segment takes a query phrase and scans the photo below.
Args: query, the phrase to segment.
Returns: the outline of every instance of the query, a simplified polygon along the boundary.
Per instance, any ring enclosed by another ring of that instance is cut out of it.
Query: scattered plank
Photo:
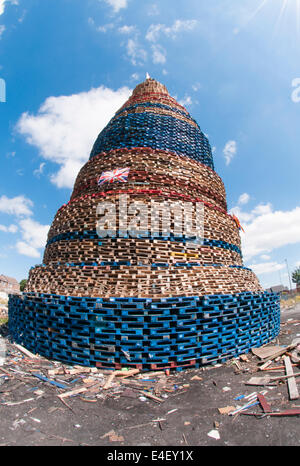
[[[284,348],[278,349],[278,351],[273,354],[268,356],[269,357],[263,358],[265,363],[266,362],[270,360],[275,359],[280,356],[281,356],[287,352],[293,349],[297,346],[296,344],[292,344]]]
[[[270,360],[266,362],[259,367],[259,370],[264,370],[272,364],[272,360]]]
[[[222,414],[228,414],[236,409],[234,406],[229,406],[222,408],[218,408],[219,413]]]
[[[261,359],[265,359],[276,354],[281,350],[284,349],[282,346],[267,346],[269,347],[252,348],[251,350],[254,355]]]
[[[14,378],[14,375],[9,372],[3,368],[1,367],[0,366],[0,371],[1,371],[8,376]]]
[[[66,389],[70,388],[69,387],[65,385],[52,380],[38,373],[32,373],[33,376],[36,377],[45,382],[47,382],[59,388]]]
[[[27,402],[33,401],[36,399],[34,398],[28,398],[30,399],[21,400],[23,401],[14,402],[10,402],[2,403],[2,405],[7,406],[13,406],[20,405]]]
[[[141,392],[144,396],[149,398],[153,400],[158,403],[160,403],[164,401],[164,400],[159,398],[152,394],[148,392]]]
[[[289,356],[284,356],[284,358],[283,358],[286,370],[286,375],[288,376],[292,376],[288,379],[287,383],[288,383],[289,396],[291,400],[294,400],[299,398],[299,393],[294,375],[294,374],[290,358]]]
[[[58,396],[61,400],[67,397],[68,397],[82,393],[88,390],[86,387],[81,387],[58,395]]]
[[[30,351],[18,344],[14,343],[14,346],[21,352],[30,358],[35,359],[41,359],[38,356],[30,352]]]
[[[262,393],[258,393],[257,395],[258,401],[259,401],[264,412],[264,413],[268,413],[272,411],[272,410],[266,399]]]
[[[284,380],[289,378],[294,377],[300,376],[300,372],[295,374],[293,373],[292,375],[288,375],[273,377],[267,377],[269,376],[261,377],[253,377],[248,381],[244,384],[249,385],[272,385],[274,381],[275,382],[280,380]]]
[[[103,387],[103,390],[107,390],[111,385],[115,377],[121,377],[125,379],[134,375],[138,374],[141,371],[138,369],[130,369],[132,370],[124,371],[120,371],[122,370],[116,371],[114,371],[108,378]]]
[[[275,383],[272,383],[272,381],[271,377],[270,377],[264,376],[266,377],[253,377],[244,384],[248,385],[263,386],[272,384],[275,385]]]

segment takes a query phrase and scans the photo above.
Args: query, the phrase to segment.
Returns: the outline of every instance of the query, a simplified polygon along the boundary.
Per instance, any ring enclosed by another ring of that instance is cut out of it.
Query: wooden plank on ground
[[[291,400],[294,400],[299,398],[299,393],[294,375],[292,366],[291,361],[289,356],[284,356],[283,360],[285,365],[286,373],[287,376],[292,376],[287,380],[288,384],[289,396]]]
[[[278,352],[275,348],[277,347],[272,346],[269,355],[267,351],[258,351],[261,350],[267,350],[267,348],[253,348],[252,350],[253,354],[254,354],[263,359],[263,362],[266,362],[280,356],[293,349],[298,345],[294,344],[284,347],[279,347],[278,345]]]

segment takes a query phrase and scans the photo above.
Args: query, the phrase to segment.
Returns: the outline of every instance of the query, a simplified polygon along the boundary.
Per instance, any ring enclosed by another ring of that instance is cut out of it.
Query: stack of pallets
[[[168,368],[179,369],[222,361],[268,342],[277,336],[279,331],[280,311],[278,295],[264,292],[255,274],[243,264],[239,227],[235,219],[228,213],[224,184],[214,170],[212,152],[207,138],[190,114],[170,96],[166,87],[151,78],[136,87],[131,97],[114,116],[97,138],[88,161],[78,174],[70,200],[59,209],[50,228],[42,265],[31,268],[25,294],[9,297],[9,327],[14,339],[35,353],[66,362],[117,369],[125,365],[147,370]],[[130,169],[127,182],[99,182],[101,173],[118,169]],[[108,234],[99,234],[99,205],[110,205],[105,220],[113,226]],[[201,236],[196,229],[200,211],[202,224]],[[158,203],[160,207],[155,222],[151,214]],[[142,219],[137,206],[146,214]]]

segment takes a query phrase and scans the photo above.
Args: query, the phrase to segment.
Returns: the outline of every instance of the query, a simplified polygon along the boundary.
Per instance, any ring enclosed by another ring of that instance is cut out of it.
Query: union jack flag
[[[233,218],[238,228],[244,232],[245,232],[238,218],[234,215],[232,215]]]
[[[99,185],[104,183],[107,182],[113,183],[115,181],[122,182],[126,182],[130,171],[130,168],[118,168],[111,171],[103,172],[100,177],[98,181]]]

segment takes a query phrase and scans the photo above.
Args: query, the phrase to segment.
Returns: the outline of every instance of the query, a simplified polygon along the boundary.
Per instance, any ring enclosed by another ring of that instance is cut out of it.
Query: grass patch
[[[0,326],[3,325],[7,324],[8,322],[8,318],[6,317],[2,318],[0,318]]]

